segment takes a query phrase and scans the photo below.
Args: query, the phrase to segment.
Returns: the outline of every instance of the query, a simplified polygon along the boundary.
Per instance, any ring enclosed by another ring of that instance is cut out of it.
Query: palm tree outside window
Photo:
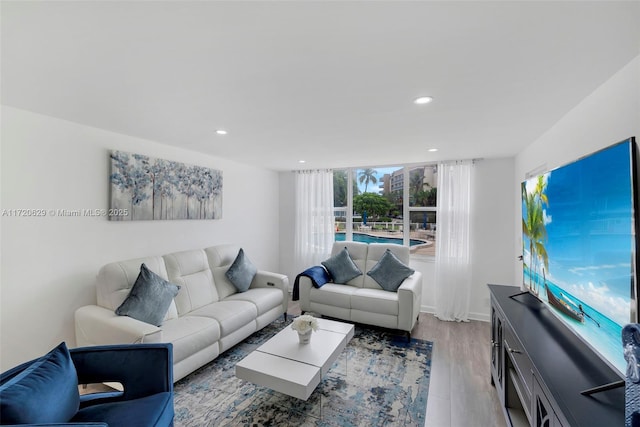
[[[358,175],[360,184],[364,183],[365,187],[364,188],[363,193],[366,193],[368,188],[369,183],[376,184],[378,180],[376,176],[378,172],[377,170],[371,168],[367,168],[358,172]]]

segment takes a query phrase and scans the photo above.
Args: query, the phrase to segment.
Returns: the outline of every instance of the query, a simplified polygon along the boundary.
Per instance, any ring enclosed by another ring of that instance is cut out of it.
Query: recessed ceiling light
[[[216,130],[216,132],[218,135],[226,135],[227,133],[227,131],[225,130],[220,129]]]
[[[427,150],[430,152],[436,152],[439,150],[436,148],[431,148]]]
[[[420,105],[427,104],[433,101],[433,98],[429,96],[421,96],[423,97],[419,97],[414,100],[414,103]]]
[[[302,164],[307,162],[304,160],[299,160],[298,162]]]

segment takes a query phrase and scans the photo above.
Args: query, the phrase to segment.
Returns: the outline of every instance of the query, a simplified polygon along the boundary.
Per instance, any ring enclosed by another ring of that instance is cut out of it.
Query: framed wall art
[[[155,158],[139,154],[134,154],[121,151],[112,151],[110,155],[111,164],[110,183],[110,212],[118,212],[118,215],[109,215],[109,219],[126,221],[137,220],[222,219],[222,196],[223,182],[222,171],[214,169]]]

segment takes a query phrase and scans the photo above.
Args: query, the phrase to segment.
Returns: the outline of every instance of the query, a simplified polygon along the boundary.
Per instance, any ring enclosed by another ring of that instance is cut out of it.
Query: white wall
[[[62,341],[74,346],[73,313],[78,307],[95,302],[94,278],[99,268],[108,262],[203,247],[223,243],[237,243],[243,246],[248,256],[259,268],[274,271],[278,270],[279,220],[279,182],[277,173],[149,141],[104,131],[4,106],[2,110],[1,183],[1,209],[104,209],[108,207],[109,150],[116,149],[223,170],[223,218],[219,220],[194,220],[111,222],[101,217],[1,217],[0,290],[0,369],[4,370],[18,363],[40,355]]]
[[[513,175],[514,161],[512,157],[508,159],[489,159],[481,161],[476,165],[475,181],[472,241],[472,276],[473,286],[471,296],[470,315],[475,319],[490,321],[490,302],[487,284],[511,284],[511,262],[516,256],[511,249],[515,236],[509,226],[515,214],[513,200],[510,196],[512,192],[512,185],[509,177]]]
[[[552,169],[632,136],[636,136],[636,141],[640,143],[640,56],[638,56],[587,97],[537,140],[515,157],[515,182],[513,187],[515,203],[515,228],[516,232],[515,253],[522,253],[520,192],[519,184],[525,179],[526,173],[539,168],[543,171]],[[514,262],[514,283],[522,284],[522,263]]]
[[[486,159],[477,162],[474,167],[474,180],[472,235],[472,287],[470,311],[471,318],[479,320],[489,320],[489,300],[488,283],[509,284],[512,278],[512,268],[514,231],[511,226],[514,214],[514,193],[512,188],[513,158],[506,159]],[[280,271],[288,275],[291,285],[297,273],[288,260],[293,260],[294,174],[283,171],[280,175],[280,208],[281,212]],[[423,288],[422,311],[434,312],[434,283],[435,265],[433,261],[414,257],[411,262],[412,267],[423,274]]]

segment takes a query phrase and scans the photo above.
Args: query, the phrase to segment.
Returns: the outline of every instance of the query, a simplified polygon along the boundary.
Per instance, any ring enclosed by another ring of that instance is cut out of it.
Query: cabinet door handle
[[[499,347],[499,343],[493,340],[491,340],[491,346],[494,347]]]
[[[507,344],[507,351],[510,353],[515,354],[513,353],[517,354],[521,354],[523,352],[521,351],[516,349],[510,348]]]

